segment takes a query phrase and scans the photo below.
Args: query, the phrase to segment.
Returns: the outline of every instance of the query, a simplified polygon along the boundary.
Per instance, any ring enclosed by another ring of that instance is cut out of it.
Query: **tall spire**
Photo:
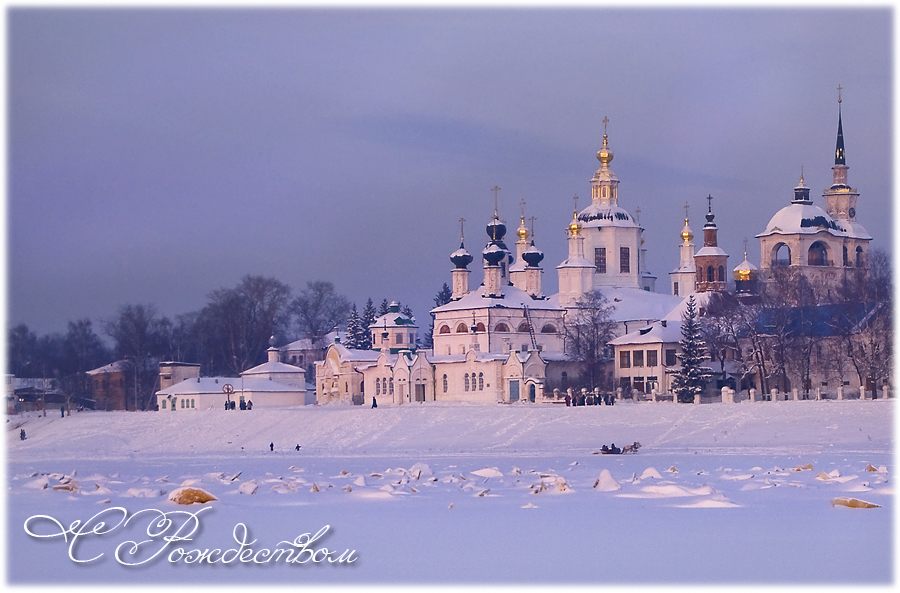
[[[842,104],[841,93],[842,88],[839,84],[837,88],[839,92],[839,97],[838,101],[839,105],[839,118],[837,136],[835,154],[835,165],[845,165],[845,155],[844,142],[842,130],[842,125],[841,102]]]

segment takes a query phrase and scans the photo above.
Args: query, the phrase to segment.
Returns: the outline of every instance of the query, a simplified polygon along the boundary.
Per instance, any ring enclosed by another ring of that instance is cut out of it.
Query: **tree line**
[[[201,309],[170,318],[160,315],[153,304],[128,304],[121,306],[113,316],[100,321],[97,327],[87,318],[69,322],[66,333],[52,333],[39,337],[23,323],[9,329],[7,371],[17,377],[55,378],[65,394],[89,399],[91,391],[86,372],[117,360],[127,360],[132,370],[139,408],[147,409],[158,386],[158,362],[163,361],[199,363],[202,376],[236,376],[245,370],[265,361],[270,339],[273,335],[278,345],[298,339],[309,339],[315,347],[325,345],[323,340],[330,332],[346,327],[356,307],[328,281],[312,281],[295,297],[288,285],[272,277],[247,275],[234,287],[217,289],[208,294],[206,303]],[[374,317],[388,312],[389,304],[386,298],[376,310],[370,297],[364,315]],[[100,335],[110,338],[113,347],[108,347]],[[412,310],[406,305],[402,311],[411,317]]]

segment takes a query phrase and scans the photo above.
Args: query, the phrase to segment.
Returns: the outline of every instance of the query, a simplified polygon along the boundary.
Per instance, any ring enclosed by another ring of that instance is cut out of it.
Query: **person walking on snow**
[[[373,395],[373,401],[372,408],[377,408],[377,402],[375,397]]]
[[[274,451],[274,443],[272,443],[274,442],[270,443],[270,451]]]

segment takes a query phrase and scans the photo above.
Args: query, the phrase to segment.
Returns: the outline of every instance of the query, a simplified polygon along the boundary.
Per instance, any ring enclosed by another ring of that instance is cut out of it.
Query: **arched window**
[[[714,272],[714,268],[710,265],[707,269],[707,282],[713,282],[715,281]]]
[[[468,392],[469,390],[469,375],[467,372],[464,377],[464,391]]]
[[[161,409],[166,409],[166,401],[167,400],[163,399],[161,401]]]
[[[389,394],[392,395],[394,394],[394,382],[392,376],[389,381]]]
[[[457,326],[456,329],[456,333],[467,333],[467,327],[465,323],[460,322]]]
[[[479,391],[483,391],[484,387],[484,381],[483,374],[481,371],[478,375],[478,389]]]
[[[864,267],[864,256],[862,247],[857,246],[856,251],[856,267]]]
[[[542,327],[541,332],[543,334],[553,334],[557,333],[557,329],[551,324],[547,324]]]
[[[446,393],[448,392],[448,377],[445,373],[443,376],[443,392]]]
[[[376,396],[379,395],[381,395],[381,386],[380,379],[376,378]]]
[[[843,246],[843,266],[846,266],[845,267],[849,266],[849,260],[848,251],[846,246]]]
[[[724,282],[725,280],[725,270],[724,266],[719,266],[718,269],[718,275],[717,277],[719,282]]]
[[[703,280],[703,271],[702,267],[698,267],[697,272],[697,282],[702,284]]]
[[[788,266],[791,262],[791,256],[790,249],[785,243],[779,243],[773,252],[771,260],[771,266]]]
[[[180,401],[180,407],[183,409],[185,406],[185,401],[186,400],[182,399]]]
[[[190,401],[190,406],[191,408],[195,408],[195,403],[193,397]]]
[[[518,327],[517,331],[521,333],[528,333],[529,331],[529,327],[528,323],[523,321]]]
[[[509,328],[506,324],[501,322],[497,324],[495,328],[495,332],[510,332]]]
[[[820,241],[815,241],[810,247],[808,251],[808,265],[813,266],[828,266],[826,245]]]
[[[484,332],[486,328],[485,329],[485,325],[483,323],[479,322],[476,326],[476,331],[479,332]]]

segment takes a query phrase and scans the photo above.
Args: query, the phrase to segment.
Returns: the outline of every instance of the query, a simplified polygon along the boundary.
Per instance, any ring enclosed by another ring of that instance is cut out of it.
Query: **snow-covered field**
[[[893,581],[893,400],[690,405],[646,403],[606,406],[422,404],[378,407],[312,406],[301,409],[210,410],[145,413],[78,412],[68,417],[11,416],[7,425],[8,580],[15,584],[85,583],[356,584],[423,583],[631,584],[748,583],[889,583]],[[182,507],[167,499],[180,486],[202,488],[218,500]],[[622,445],[641,442],[637,454],[599,455],[601,444]],[[833,503],[836,499],[864,501],[878,508],[852,508]],[[172,522],[167,531],[155,521],[163,516],[145,510],[156,509]],[[145,541],[134,554],[128,541]],[[190,539],[164,541],[176,532]]]

